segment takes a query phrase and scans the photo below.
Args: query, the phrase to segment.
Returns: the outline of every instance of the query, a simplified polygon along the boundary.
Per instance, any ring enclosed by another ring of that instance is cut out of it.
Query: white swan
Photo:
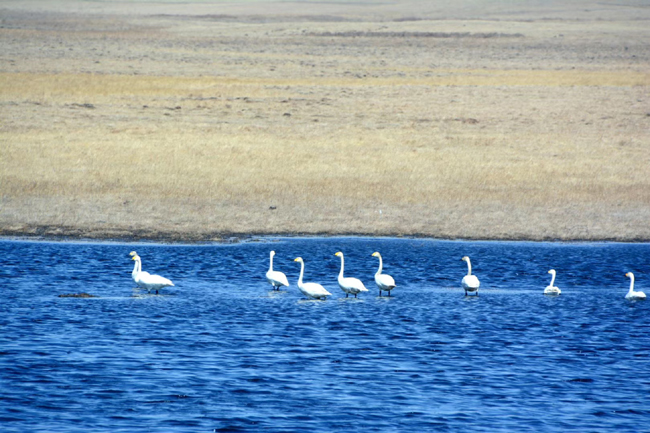
[[[138,275],[142,274],[143,276],[150,275],[148,274],[150,273],[141,271],[141,261],[139,260],[135,260],[134,266],[132,273],[132,279],[136,284],[139,287],[144,288],[139,279],[138,280]],[[135,251],[131,251],[130,255],[133,261],[134,259],[133,257],[138,255]]]
[[[553,285],[556,277],[556,272],[553,268],[547,272],[552,275],[552,279],[549,285],[544,290],[544,294],[547,295],[559,295],[561,294],[561,290]]]
[[[133,280],[139,287],[147,289],[148,291],[155,290],[157,295],[159,289],[169,286],[174,286],[174,284],[168,279],[158,275],[152,275],[147,272],[142,271],[141,259],[134,250],[130,254],[136,263],[133,270],[132,275]]]
[[[269,269],[266,273],[266,278],[268,282],[272,285],[274,290],[279,290],[280,286],[289,286],[289,283],[285,274],[279,271],[273,271],[273,259],[276,251],[270,251],[270,264]]]
[[[625,297],[627,299],[646,299],[646,296],[644,292],[640,291],[634,291],[634,282],[635,280],[634,275],[631,271],[625,274],[625,275],[630,278],[630,287],[628,292]]]
[[[379,252],[374,252],[371,256],[379,258],[379,266],[378,270],[375,275],[375,282],[379,289],[379,296],[381,297],[383,291],[387,291],[390,297],[390,292],[396,285],[394,279],[390,275],[386,274],[382,274],[383,264],[382,257]]]
[[[340,272],[338,276],[338,283],[340,287],[346,295],[346,299],[352,293],[355,297],[361,292],[367,292],[368,290],[360,280],[355,278],[348,277],[346,278],[343,276],[344,272],[344,257],[342,252],[338,252],[334,255],[341,258],[341,267]]]
[[[464,276],[461,282],[462,287],[465,291],[465,295],[467,296],[468,292],[475,292],[478,297],[478,291],[480,283],[477,277],[471,273],[472,267],[471,269],[471,264],[470,260],[468,256],[464,256],[461,260],[466,262],[468,266],[468,275]]]
[[[301,269],[297,285],[300,291],[306,296],[310,298],[319,299],[325,299],[332,294],[326,290],[322,285],[313,282],[303,283],[304,267],[304,262],[302,258],[298,257],[293,261],[301,263]]]

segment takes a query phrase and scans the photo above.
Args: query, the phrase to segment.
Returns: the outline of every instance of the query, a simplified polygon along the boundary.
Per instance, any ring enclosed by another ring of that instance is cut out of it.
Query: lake
[[[358,238],[263,238],[256,241],[213,245],[182,245],[0,241],[0,415],[2,432],[200,432],[223,431],[311,432],[348,431],[602,431],[628,432],[650,431],[650,301],[627,301],[628,270],[636,275],[636,289],[650,294],[650,244],[485,242]],[[131,279],[133,249],[142,257],[143,270],[169,277],[175,285],[155,295],[136,288]],[[293,260],[300,255],[305,261],[305,281],[319,282],[333,295],[325,301],[307,300],[295,286],[301,266]],[[369,291],[347,300],[335,281],[341,264],[336,251],[345,253],[345,275],[362,279]],[[398,283],[391,297],[379,297],[373,278],[378,262],[371,253],[381,252],[385,271]],[[274,269],[286,272],[291,286],[274,292],[264,278],[271,250],[276,250]],[[459,282],[467,271],[463,255],[471,257],[473,272],[481,281],[480,296],[465,296]],[[558,297],[543,296],[551,267],[557,270]],[[62,298],[57,295],[87,292],[97,298]]]

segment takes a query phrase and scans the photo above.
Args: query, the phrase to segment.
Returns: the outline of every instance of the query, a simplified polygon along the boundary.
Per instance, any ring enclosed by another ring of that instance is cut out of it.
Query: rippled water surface
[[[577,244],[458,242],[400,239],[329,238],[325,239],[273,239],[230,245],[188,246],[0,241],[0,427],[3,432],[262,431],[648,431],[650,427],[650,301],[627,301],[624,297],[630,284],[624,272],[635,272],[637,289],[650,294],[650,244]],[[129,252],[135,249],[142,256],[144,270],[166,276],[177,285],[156,296],[133,288]],[[361,278],[371,291],[347,300],[335,282],[340,262],[333,254],[340,250],[346,255],[346,275]],[[292,260],[301,255],[306,263],[305,280],[320,282],[334,295],[326,301],[307,301],[295,287],[300,265]],[[372,252],[382,252],[385,272],[393,275],[398,285],[391,298],[379,297],[372,278],[378,264]],[[274,293],[264,277],[270,250],[276,250],[275,268],[288,274],[291,287]],[[459,283],[467,268],[461,257],[468,254],[481,285],[480,297],[465,297]],[[562,294],[553,298],[541,294],[554,267]],[[61,298],[57,295],[84,292],[99,296],[91,299]]]

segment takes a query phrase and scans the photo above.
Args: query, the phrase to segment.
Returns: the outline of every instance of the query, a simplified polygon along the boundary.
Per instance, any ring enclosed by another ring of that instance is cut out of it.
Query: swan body
[[[467,296],[468,292],[475,292],[478,297],[478,291],[480,284],[480,282],[476,276],[471,273],[472,269],[470,259],[468,256],[464,256],[461,260],[466,262],[468,266],[468,275],[464,276],[461,282],[462,287],[465,291],[465,295]]]
[[[141,259],[135,251],[131,252],[132,259],[136,262],[132,273],[132,277],[135,283],[140,287],[149,290],[147,291],[155,290],[158,294],[158,290],[164,287],[173,286],[175,285],[168,279],[158,275],[153,275],[141,270]]]
[[[332,294],[329,292],[320,284],[311,282],[303,283],[304,267],[304,262],[302,258],[298,256],[294,261],[301,263],[301,269],[298,281],[298,287],[301,292],[306,296],[310,298],[317,299],[325,299]]]
[[[628,292],[625,297],[627,299],[633,300],[646,299],[646,296],[644,292],[640,291],[634,291],[634,282],[635,280],[634,275],[631,271],[625,274],[625,275],[630,278],[630,287]]]
[[[379,289],[379,296],[381,296],[383,291],[387,291],[390,297],[390,292],[396,285],[393,277],[387,274],[382,274],[383,264],[382,258],[379,252],[375,252],[371,256],[379,258],[379,266],[378,270],[375,275],[375,282]]]
[[[553,268],[547,272],[552,275],[552,279],[549,285],[544,290],[544,294],[547,295],[559,295],[561,294],[561,290],[553,285],[556,277],[556,272]]]
[[[269,269],[266,274],[266,278],[268,282],[272,285],[274,290],[278,290],[282,286],[289,286],[288,280],[285,274],[279,271],[273,271],[273,258],[275,254],[275,251],[270,251],[270,264]]]
[[[341,258],[341,267],[340,272],[338,276],[338,283],[343,292],[346,294],[346,299],[351,293],[356,298],[359,293],[363,292],[367,292],[368,290],[360,280],[356,278],[344,277],[344,257],[342,252],[338,252],[334,255]]]

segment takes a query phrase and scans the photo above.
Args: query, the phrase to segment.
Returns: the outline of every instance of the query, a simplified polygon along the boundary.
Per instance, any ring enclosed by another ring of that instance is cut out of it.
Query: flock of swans
[[[174,286],[171,280],[158,275],[154,275],[142,270],[141,257],[134,250],[129,254],[135,262],[131,277],[137,286],[148,291],[155,290],[156,294],[164,287]],[[305,264],[302,257],[296,257],[294,261],[300,263],[301,268],[297,285],[302,294],[311,299],[325,299],[332,294],[320,284],[312,282],[303,282]],[[347,297],[352,294],[356,298],[361,292],[369,292],[362,281],[356,278],[344,276],[344,255],[340,251],[334,254],[341,259],[341,266],[337,281],[340,288]],[[371,256],[379,258],[379,266],[374,278],[379,291],[379,297],[385,291],[390,296],[392,290],[397,286],[392,276],[382,273],[383,267],[382,255],[378,252],[374,252]],[[273,259],[276,251],[270,251],[270,264],[265,276],[267,280],[272,286],[274,290],[280,290],[282,286],[289,287],[289,281],[284,273],[273,269]],[[471,260],[467,255],[460,260],[467,262],[468,271],[461,281],[461,285],[467,295],[473,293],[478,296],[480,282],[477,276],[472,274]],[[634,290],[634,275],[631,271],[625,274],[630,280],[630,286],[625,298],[633,300],[646,299],[645,292]],[[555,286],[556,271],[552,269],[547,272],[552,276],[550,284],[543,290],[545,295],[557,296],[561,294],[561,290]]]
[[[305,264],[301,256],[293,261],[301,263],[301,269],[297,285],[300,291],[309,298],[314,299],[325,299],[332,294],[324,288],[321,284],[310,282],[303,282]],[[341,258],[341,268],[338,277],[338,282],[339,286],[346,296],[352,295],[356,298],[359,293],[368,291],[363,282],[356,278],[348,277],[344,277],[344,256],[342,252],[338,252],[334,255]],[[274,289],[279,289],[280,286],[289,286],[287,278],[285,274],[273,269],[273,258],[276,251],[270,251],[270,267],[266,274],[267,281],[272,285]],[[382,291],[388,291],[390,297],[390,291],[395,287],[395,283],[392,277],[386,274],[382,274],[382,262],[381,255],[376,251],[373,256],[378,257],[380,264],[379,269],[375,275],[375,281],[380,290],[380,297]]]
[[[352,295],[356,298],[359,293],[369,291],[358,278],[344,277],[344,257],[341,251],[334,254],[342,259],[338,280],[339,287],[347,296]],[[301,269],[298,281],[298,288],[307,298],[318,299],[324,299],[332,294],[321,285],[317,283],[303,283],[304,269],[304,260],[299,257],[294,260],[301,263]],[[397,286],[392,276],[382,273],[383,267],[382,255],[378,252],[374,252],[371,256],[379,258],[379,266],[374,278],[379,291],[379,297],[385,290],[390,297],[391,290]],[[478,296],[480,282],[477,276],[472,274],[471,260],[467,255],[460,260],[467,262],[468,271],[461,281],[461,285],[465,292],[465,297],[471,292]],[[275,290],[282,286],[289,286],[288,280],[285,274],[273,269],[273,259],[276,251],[270,251],[270,265],[266,275],[267,280]],[[634,274],[629,272],[625,275],[631,279],[630,287],[625,299],[646,299],[644,292],[634,290]],[[552,276],[550,284],[543,290],[545,295],[557,296],[561,294],[561,290],[555,286],[556,271],[552,269],[547,272]]]

